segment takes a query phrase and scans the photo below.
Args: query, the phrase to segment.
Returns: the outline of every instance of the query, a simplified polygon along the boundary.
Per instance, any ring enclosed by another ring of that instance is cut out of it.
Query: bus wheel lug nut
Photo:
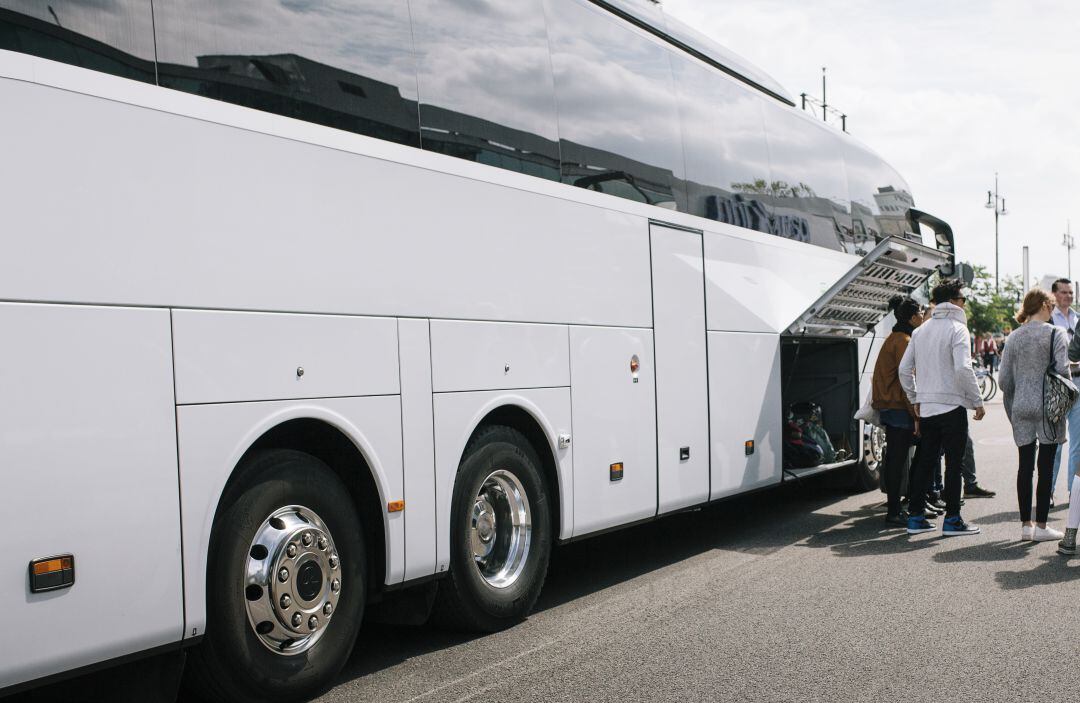
[[[296,613],[292,616],[291,621],[293,627],[299,627],[302,622],[302,617],[300,613]]]
[[[287,594],[283,594],[280,599],[280,604],[283,609],[289,608],[291,604],[291,597]]]
[[[290,575],[288,569],[282,568],[278,574],[279,581],[284,582],[288,581]]]
[[[331,581],[331,590],[336,594],[340,589],[340,582],[337,578]]]
[[[327,548],[328,542],[325,537],[320,537],[318,540],[318,547],[320,550],[324,550]]]
[[[329,557],[329,565],[332,569],[337,568],[339,561],[337,555],[333,555]]]
[[[312,537],[310,533],[305,533],[302,538],[302,542],[304,546],[310,546],[312,543]]]
[[[323,606],[323,612],[325,616],[330,616],[333,610],[332,604],[328,602]]]
[[[296,556],[297,552],[297,548],[295,544],[289,544],[286,551],[287,555],[291,558]]]
[[[309,630],[316,630],[319,625],[318,618],[315,616],[311,616],[308,622]]]

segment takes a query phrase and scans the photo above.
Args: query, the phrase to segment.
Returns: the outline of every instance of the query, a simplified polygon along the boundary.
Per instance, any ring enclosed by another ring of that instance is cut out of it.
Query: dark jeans
[[[961,466],[964,488],[969,489],[977,486],[976,466],[974,456],[973,442],[969,434],[967,438]],[[931,471],[927,487],[927,495],[941,493],[943,489],[942,466],[939,456]],[[919,461],[921,457],[918,441],[914,462]],[[915,462],[911,469],[912,475],[915,470]]]
[[[913,483],[910,490],[909,511],[911,515],[922,515],[925,509],[925,494],[935,465],[943,449],[945,458],[944,499],[946,503],[946,517],[959,515],[962,478],[962,462],[968,435],[968,419],[964,407],[958,407],[947,413],[920,419],[921,443],[920,460],[914,470]]]
[[[1043,523],[1047,521],[1049,509],[1054,458],[1058,445],[1054,444],[1040,444],[1038,450],[1038,479],[1036,491],[1036,522]],[[1032,495],[1032,482],[1036,461],[1036,446],[1038,442],[1019,447],[1019,467],[1017,477],[1017,490],[1021,522],[1031,521]]]
[[[967,438],[962,464],[963,483],[965,488],[971,488],[977,485],[977,480],[973,444],[970,434]]]
[[[889,516],[895,516],[900,514],[901,493],[904,474],[907,468],[910,449],[914,439],[913,428],[898,427],[886,425],[885,429],[887,442],[884,469],[884,485],[887,496],[887,511]]]

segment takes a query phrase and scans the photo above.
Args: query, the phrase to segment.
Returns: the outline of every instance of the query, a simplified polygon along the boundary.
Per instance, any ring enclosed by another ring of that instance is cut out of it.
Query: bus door
[[[652,224],[650,234],[653,295],[657,438],[657,471],[658,515],[708,501],[710,489],[709,423],[703,247],[701,233]]]

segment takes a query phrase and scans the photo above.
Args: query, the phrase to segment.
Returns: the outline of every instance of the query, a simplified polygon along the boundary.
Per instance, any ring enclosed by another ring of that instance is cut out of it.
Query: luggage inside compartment
[[[784,414],[783,462],[785,472],[818,472],[855,463],[859,440],[858,436],[859,426],[853,416],[858,407],[858,356],[856,339],[802,336],[782,338],[781,352],[782,406]]]

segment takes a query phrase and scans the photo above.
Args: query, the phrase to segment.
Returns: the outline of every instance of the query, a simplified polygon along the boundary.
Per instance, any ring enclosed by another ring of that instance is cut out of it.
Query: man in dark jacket
[[[918,431],[916,414],[901,386],[898,373],[899,366],[909,343],[911,334],[922,322],[923,318],[920,304],[908,297],[895,302],[894,311],[896,322],[891,333],[885,340],[877,358],[872,379],[872,406],[879,411],[886,433],[886,453],[884,465],[884,483],[887,496],[887,509],[886,522],[906,528],[908,515],[901,510],[901,487],[906,470],[910,448]]]

